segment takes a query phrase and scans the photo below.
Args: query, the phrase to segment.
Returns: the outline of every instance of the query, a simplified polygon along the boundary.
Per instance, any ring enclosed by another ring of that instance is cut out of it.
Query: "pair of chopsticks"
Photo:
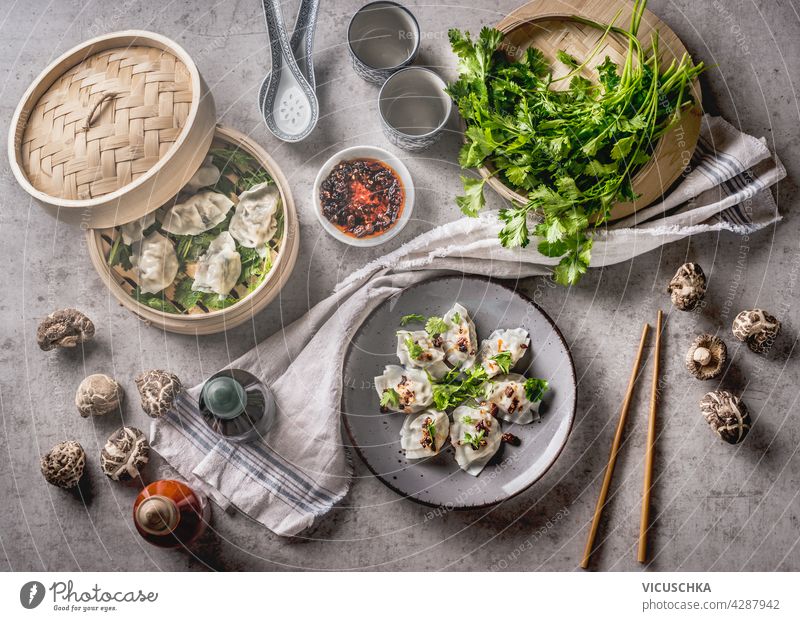
[[[584,551],[581,568],[587,569],[603,511],[605,506],[617,458],[621,445],[624,427],[643,355],[644,347],[650,327],[648,323],[643,328],[636,357],[620,412],[619,419],[603,481],[595,509],[591,527]],[[638,561],[645,564],[647,553],[647,532],[649,528],[650,498],[651,494],[656,420],[660,366],[660,354],[663,312],[659,309],[657,319],[651,392],[647,444],[646,451],[638,555]]]

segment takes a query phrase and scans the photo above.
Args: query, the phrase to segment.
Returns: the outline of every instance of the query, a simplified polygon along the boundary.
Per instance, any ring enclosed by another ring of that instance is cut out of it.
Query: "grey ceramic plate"
[[[576,380],[572,359],[564,339],[551,319],[531,300],[507,286],[479,277],[450,276],[433,279],[411,287],[377,307],[357,332],[345,358],[342,410],[346,429],[352,445],[368,467],[381,481],[400,494],[424,504],[454,508],[473,508],[494,504],[521,492],[538,480],[556,460],[565,445],[573,423],[576,405]],[[457,300],[471,311],[480,340],[498,328],[525,327],[531,335],[531,348],[515,368],[518,373],[548,379],[551,388],[541,406],[541,422],[516,426],[503,421],[503,430],[517,435],[522,441],[518,448],[504,444],[478,478],[459,470],[450,444],[438,456],[425,460],[406,460],[400,447],[399,433],[404,415],[396,413],[381,414],[378,396],[373,386],[373,378],[382,373],[385,364],[397,364],[395,334],[402,316],[413,313],[442,316]]]

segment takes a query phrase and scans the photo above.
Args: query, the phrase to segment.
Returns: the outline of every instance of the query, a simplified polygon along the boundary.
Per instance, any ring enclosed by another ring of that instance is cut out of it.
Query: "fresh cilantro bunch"
[[[653,35],[646,50],[636,36],[647,0],[636,0],[629,29],[579,20],[605,32],[587,59],[579,60],[562,51],[557,54],[558,61],[571,69],[566,76],[555,78],[541,51],[529,47],[520,58],[511,59],[502,49],[502,32],[484,27],[476,41],[456,29],[449,32],[451,46],[458,59],[459,78],[447,88],[466,124],[465,141],[458,160],[464,169],[488,166],[504,183],[527,195],[527,202],[501,211],[501,243],[508,247],[529,245],[529,215],[538,216],[532,233],[539,239],[538,250],[548,257],[562,257],[554,273],[556,281],[565,285],[577,283],[589,265],[592,243],[591,231],[606,223],[614,203],[635,199],[631,180],[651,156],[657,141],[692,103],[689,93],[693,79],[703,71],[703,62],[696,65],[686,56],[667,67],[660,66],[657,35]],[[486,180],[462,176],[464,195],[455,199],[464,214],[475,217],[485,204],[483,193]],[[619,67],[609,59],[592,63],[611,31],[627,39],[628,50],[624,66]],[[599,75],[596,84],[579,74],[590,65]],[[553,83],[569,79],[568,90],[554,90]]]

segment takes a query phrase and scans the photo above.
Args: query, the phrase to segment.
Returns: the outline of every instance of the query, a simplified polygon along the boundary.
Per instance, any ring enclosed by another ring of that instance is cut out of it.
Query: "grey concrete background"
[[[309,191],[319,164],[339,147],[367,142],[387,147],[375,113],[377,89],[354,76],[343,44],[347,20],[361,2],[324,0],[315,51],[322,116],[318,129],[301,145],[282,144],[266,132],[255,107],[256,90],[268,66],[267,40],[258,0],[68,1],[3,1],[0,16],[0,116],[4,137],[16,102],[32,79],[56,55],[90,36],[126,28],[152,29],[175,39],[192,54],[213,91],[221,122],[251,134],[274,155],[291,181],[302,224],[300,260],[280,298],[251,323],[226,333],[198,339],[165,334],[143,324],[113,300],[90,265],[80,231],[48,217],[15,183],[3,157],[2,172],[0,337],[2,426],[0,434],[0,568],[7,570],[104,570],[455,569],[574,570],[578,565],[641,323],[654,320],[658,308],[671,309],[663,288],[678,265],[688,259],[698,261],[711,276],[706,308],[699,313],[669,313],[664,349],[663,395],[653,503],[652,570],[800,570],[800,421],[796,409],[800,383],[795,340],[800,318],[797,297],[800,256],[795,179],[799,172],[797,66],[800,61],[800,19],[794,2],[653,0],[649,6],[681,36],[696,59],[719,65],[703,79],[705,106],[755,136],[763,136],[785,161],[791,177],[776,190],[784,222],[751,237],[703,236],[650,253],[632,262],[587,275],[579,287],[567,291],[535,278],[518,284],[554,317],[571,345],[580,381],[578,416],[568,446],[550,473],[526,493],[490,511],[439,514],[395,496],[356,462],[356,479],[348,499],[301,539],[283,540],[243,516],[213,512],[213,529],[191,553],[155,550],[133,532],[129,510],[137,488],[108,482],[98,469],[98,450],[120,419],[82,420],[72,406],[74,391],[83,376],[100,371],[114,375],[129,392],[124,421],[147,429],[132,379],[142,368],[170,368],[191,385],[236,357],[329,294],[336,281],[377,255],[458,214],[452,198],[459,190],[455,132],[427,154],[404,157],[416,181],[418,200],[413,223],[386,248],[367,250],[347,248],[323,234],[310,208]],[[638,389],[593,566],[603,570],[640,570],[635,558],[647,407],[647,381]],[[719,329],[729,343],[734,364],[723,384],[743,394],[757,422],[742,446],[726,446],[707,428],[698,411],[697,401],[710,386],[689,378],[681,365],[684,351],[696,332]],[[419,61],[452,76],[453,62],[445,36],[448,26],[472,29],[495,23],[520,0],[409,2],[426,32]],[[82,353],[39,352],[34,337],[37,321],[53,309],[76,305],[95,319],[97,340]],[[38,470],[39,455],[65,437],[76,437],[89,452],[89,492],[83,497],[46,485]],[[769,357],[758,357],[734,343],[728,326],[738,310],[758,306],[768,308],[784,322],[784,336]],[[146,474],[151,480],[167,471],[156,459]],[[298,1],[284,3],[287,20],[292,23]]]

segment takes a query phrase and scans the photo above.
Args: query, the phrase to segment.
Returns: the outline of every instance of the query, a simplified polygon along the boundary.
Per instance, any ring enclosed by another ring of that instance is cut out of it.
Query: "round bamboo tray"
[[[216,118],[214,103],[206,85],[189,55],[177,44],[163,36],[145,31],[123,31],[94,38],[72,48],[47,67],[27,89],[12,118],[7,151],[13,175],[26,191],[59,218],[91,228],[113,226],[134,220],[157,208],[177,192],[199,168],[211,142]]]
[[[602,23],[611,23],[617,12],[622,10],[614,25],[625,27],[630,23],[632,4],[607,0],[535,0],[517,9],[497,24],[496,28],[505,34],[505,50],[511,55],[522,55],[528,47],[539,48],[550,62],[554,61],[559,50],[563,49],[578,59],[586,57],[602,36],[602,31],[575,21],[573,17],[580,17]],[[683,113],[681,120],[660,139],[650,160],[633,179],[634,191],[640,196],[634,201],[615,205],[611,213],[610,221],[623,218],[654,202],[674,183],[689,164],[699,137],[701,118],[701,94],[699,83],[694,81],[691,92],[695,105]],[[668,65],[674,58],[677,63],[687,50],[674,32],[652,12],[645,10],[641,22],[638,35],[641,41],[649,43],[651,33],[658,32],[661,63]],[[607,56],[620,65],[624,63],[628,45],[617,35],[610,33],[596,57],[599,63]],[[525,204],[527,197],[498,180],[490,166],[479,168],[479,173],[496,192],[508,200]],[[587,68],[582,74],[589,79],[597,79],[596,71]],[[560,73],[553,71],[556,79],[570,70],[564,66]],[[566,81],[557,84],[561,88],[568,88]],[[554,63],[554,68],[560,67],[560,63]]]
[[[110,291],[119,302],[149,324],[174,333],[194,335],[205,335],[224,331],[250,320],[276,298],[288,279],[295,265],[299,247],[299,224],[288,181],[275,161],[257,144],[243,134],[230,128],[217,126],[214,136],[214,144],[220,142],[240,148],[255,158],[271,176],[280,191],[284,216],[284,236],[277,256],[269,273],[263,283],[251,293],[244,295],[239,302],[225,309],[181,315],[162,312],[139,303],[130,295],[136,285],[132,274],[118,266],[110,267],[107,262],[108,253],[116,233],[115,229],[87,230],[87,243],[92,264]],[[206,150],[201,154],[205,158]]]

